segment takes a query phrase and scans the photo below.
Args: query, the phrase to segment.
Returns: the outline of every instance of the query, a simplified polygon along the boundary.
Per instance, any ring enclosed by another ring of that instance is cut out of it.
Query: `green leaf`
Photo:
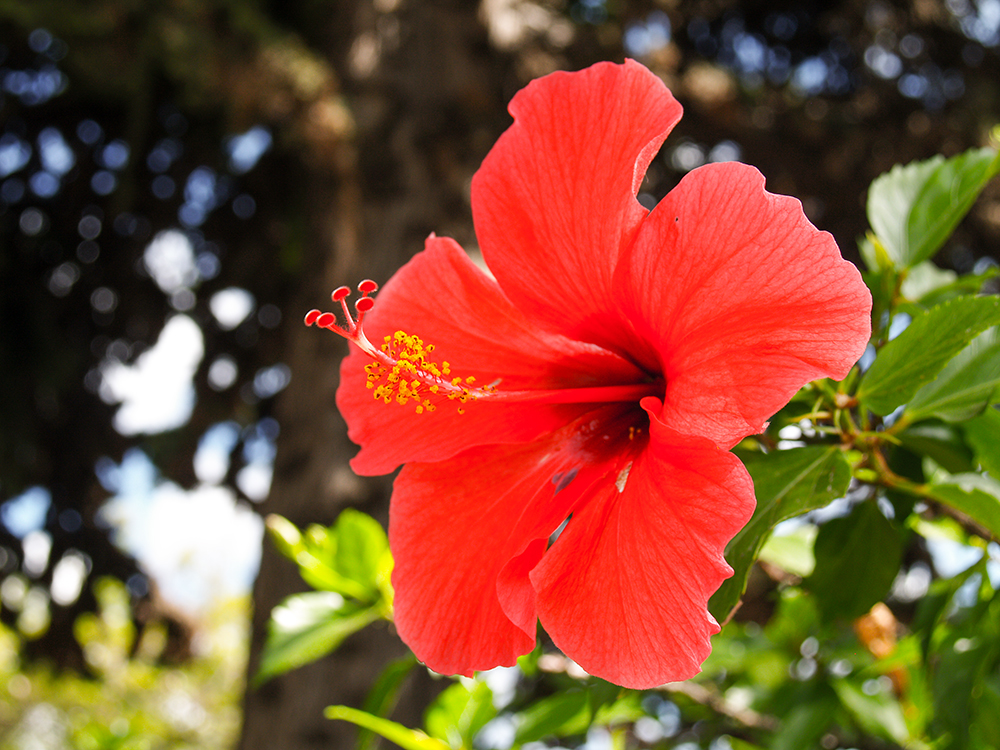
[[[896,268],[908,268],[932,257],[948,238],[969,210],[984,187],[1000,170],[1000,157],[993,148],[972,149],[947,161],[940,155],[926,161],[897,166],[876,179],[870,186],[867,204],[868,221]]]
[[[303,550],[296,558],[300,574],[305,582],[313,588],[336,593],[361,601],[367,601],[371,599],[372,593],[369,588],[343,576],[307,550]]]
[[[992,533],[995,537],[1000,538],[1000,481],[982,474],[971,473],[951,475],[947,482],[932,483],[928,488],[930,494],[948,505],[973,519]]]
[[[364,608],[345,602],[341,596],[333,592],[319,591],[290,596],[273,610],[268,625],[268,636],[262,653],[261,662],[253,683],[260,684],[272,677],[318,659],[335,649],[345,638],[378,619],[380,615],[376,607]]]
[[[335,525],[328,528],[314,523],[302,535],[289,521],[277,516],[269,517],[268,524],[279,550],[296,562],[303,580],[315,589],[335,592],[365,603],[372,603],[384,599],[391,603],[391,588],[388,583],[388,573],[391,569],[392,562],[385,533],[380,524],[369,516],[354,509],[347,509],[340,514]]]
[[[909,739],[909,733],[901,706],[898,701],[885,694],[868,695],[857,685],[847,680],[837,679],[830,682],[842,704],[858,726],[868,733],[899,744],[905,744]]]
[[[938,268],[932,261],[924,261],[911,268],[902,283],[900,289],[900,294],[908,300],[918,301],[929,294],[954,283],[959,279],[958,275],[954,270]],[[976,293],[978,286],[968,293]]]
[[[398,723],[346,706],[339,705],[327,707],[324,712],[325,717],[332,720],[344,720],[374,732],[397,745],[404,750],[451,750],[449,746],[437,739],[429,737],[421,731],[408,728]]]
[[[968,443],[974,451],[975,459],[984,471],[988,471],[993,476],[1000,477],[1000,411],[995,407],[986,409],[984,413],[962,425],[962,429]]]
[[[280,553],[289,559],[294,561],[297,553],[303,548],[302,536],[298,528],[287,519],[277,514],[269,514],[265,520],[266,529],[270,534],[273,542]]]
[[[751,520],[726,546],[725,557],[735,572],[710,599],[709,609],[721,623],[743,595],[751,568],[772,528],[780,522],[825,505],[844,494],[850,482],[851,470],[838,446],[811,446],[763,454],[746,455],[745,464],[754,482],[757,506]]]
[[[817,568],[802,584],[815,595],[821,616],[828,622],[839,618],[853,618],[864,614],[887,594],[898,573],[903,547],[901,537],[873,502],[863,502],[855,507],[849,516],[830,520],[819,528],[814,549]]]
[[[363,707],[364,711],[374,715],[384,717],[391,713],[397,702],[400,691],[405,680],[418,663],[416,657],[410,653],[405,656],[391,662],[387,665],[366,697]],[[358,734],[357,750],[370,750],[376,741],[375,736],[370,730],[364,730]]]
[[[981,413],[990,402],[994,392],[1000,384],[1000,336],[994,328],[982,333],[948,363],[935,380],[925,385],[916,393],[907,406],[906,415],[911,422],[934,416],[948,422],[964,421]]]
[[[642,705],[643,693],[628,691],[618,699],[599,704],[592,699],[591,704],[594,711],[594,724],[599,726],[608,727],[625,724],[631,724],[647,714]]]
[[[910,400],[924,384],[934,379],[947,363],[985,329],[1000,323],[1000,296],[971,297],[967,295],[942,304],[916,317],[906,329],[882,348],[871,367],[864,376],[857,394],[858,399],[876,414],[885,415]]]
[[[981,747],[1000,747],[1000,677],[994,676],[981,681],[982,690],[975,703],[975,717],[971,730],[972,739]]]
[[[938,422],[924,422],[919,424],[910,426],[896,435],[903,448],[918,456],[928,456],[948,472],[957,473],[973,471],[972,453],[956,427]],[[917,481],[923,481],[922,473],[918,476],[909,477]],[[899,471],[898,467],[893,467],[895,471]]]
[[[927,261],[910,271],[900,290],[903,296],[916,301],[908,305],[904,303],[900,303],[897,310],[911,312],[907,308],[916,303],[918,310],[926,309],[959,296],[977,295],[988,280],[1000,275],[1000,268],[990,267],[980,274],[967,274],[957,277],[954,281],[935,288],[926,290],[919,298],[910,296],[907,292],[913,290],[913,286],[908,284],[911,277],[916,274],[918,268],[933,265],[931,261]],[[926,274],[924,279],[917,280],[927,283]]]
[[[770,535],[766,542],[760,550],[759,559],[795,575],[802,577],[810,575],[815,568],[815,560],[813,549],[818,528],[811,524],[805,524],[796,529],[792,533],[779,535]]]
[[[575,689],[567,692],[561,692],[540,700],[529,706],[518,714],[516,740],[518,744],[536,741],[548,736],[556,736],[561,737],[582,734],[590,727],[592,714],[587,692]]]
[[[780,727],[769,744],[772,750],[799,750],[816,747],[820,738],[824,735],[837,714],[838,702],[832,690],[824,685],[815,691],[816,695],[799,701],[783,716]]]
[[[866,236],[859,241],[859,248],[860,254],[868,270],[874,274],[881,276],[887,271],[891,271],[893,267],[892,261],[882,244],[872,232],[868,232]]]
[[[946,747],[967,748],[975,704],[973,696],[978,693],[976,689],[982,682],[983,674],[996,658],[990,653],[993,645],[988,639],[979,637],[974,632],[954,632],[942,640],[933,656],[935,663],[931,679],[931,688],[935,707],[931,731],[940,734],[951,734],[952,742]],[[962,646],[955,648],[961,640]]]
[[[377,582],[380,560],[388,548],[388,541],[382,526],[372,517],[353,509],[345,509],[338,518],[334,528],[337,543],[335,561],[337,573],[363,586],[374,594],[377,590]]]
[[[493,695],[488,685],[480,680],[474,680],[471,689],[460,683],[455,683],[442,692],[425,713],[424,721],[428,734],[445,742],[455,750],[472,747],[475,736],[487,722],[494,718],[497,712],[493,705]]]

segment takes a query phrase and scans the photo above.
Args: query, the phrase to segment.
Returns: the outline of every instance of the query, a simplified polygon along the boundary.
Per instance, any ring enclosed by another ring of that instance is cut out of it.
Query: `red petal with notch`
[[[407,463],[395,482],[390,512],[389,537],[395,561],[393,573],[395,622],[401,638],[428,667],[442,673],[471,675],[472,671],[510,665],[534,646],[537,619],[533,591],[527,586],[527,569],[507,573],[503,606],[498,595],[498,578],[512,558],[537,560],[548,537],[570,513],[587,486],[560,482],[577,462],[572,446],[575,424],[529,445],[480,447],[439,463]],[[543,539],[540,551],[533,548]]]
[[[564,531],[529,576],[537,592],[537,607],[542,624],[560,649],[589,672],[625,687],[642,689],[694,676],[711,650],[710,637],[720,629],[707,610],[707,600],[732,572],[722,555],[726,544],[751,517],[755,503],[751,478],[737,458],[707,440],[683,436],[666,427],[654,416],[661,403],[652,398],[642,400],[650,416],[650,443],[636,458],[627,474],[603,489],[575,514]]]
[[[641,382],[643,375],[636,367],[611,352],[546,331],[514,308],[495,282],[476,267],[453,239],[430,237],[425,249],[395,274],[377,295],[376,305],[363,321],[367,336],[377,346],[400,327],[434,345],[433,360],[450,363],[453,375],[476,378],[476,385],[487,385],[499,379],[499,390],[534,390]],[[474,445],[523,442],[566,425],[586,408],[578,404],[533,404],[478,401],[465,405],[465,414],[458,414],[458,403],[439,397],[436,411],[415,415],[413,404],[384,403],[373,399],[373,391],[367,388],[365,366],[372,360],[354,346],[342,365],[337,405],[349,426],[349,437],[363,448],[350,464],[361,475],[376,475],[390,472],[403,462],[444,460]]]
[[[734,162],[703,167],[689,173],[653,210],[623,258],[614,282],[622,315],[630,321],[638,338],[631,341],[638,359],[659,358],[667,384],[663,420],[679,432],[707,437],[728,448],[747,435],[762,432],[766,421],[807,381],[826,376],[842,380],[863,352],[870,336],[871,296],[855,266],[842,258],[833,237],[816,229],[806,218],[798,200],[765,192],[763,177],[755,168]]]
[[[509,108],[516,121],[495,144],[472,181],[472,206],[476,232],[484,258],[509,298],[527,314],[547,320],[553,327],[575,338],[611,345],[615,338],[611,281],[620,250],[630,242],[647,211],[634,197],[650,162],[683,110],[656,75],[629,59],[622,66],[604,62],[576,73],[555,73],[532,82],[514,97]]]

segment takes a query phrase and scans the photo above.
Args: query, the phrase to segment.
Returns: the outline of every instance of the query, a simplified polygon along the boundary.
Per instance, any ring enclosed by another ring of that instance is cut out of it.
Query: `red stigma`
[[[358,285],[358,291],[362,293],[362,297],[353,304],[357,314],[356,318],[352,314],[346,302],[351,293],[351,289],[346,286],[337,287],[331,294],[332,301],[340,304],[345,320],[345,326],[341,326],[336,323],[336,317],[335,313],[311,310],[305,315],[304,322],[307,326],[315,325],[332,331],[365,348],[361,343],[366,341],[361,326],[364,314],[372,309],[374,305],[374,301],[369,295],[378,290],[377,283],[367,278]]]

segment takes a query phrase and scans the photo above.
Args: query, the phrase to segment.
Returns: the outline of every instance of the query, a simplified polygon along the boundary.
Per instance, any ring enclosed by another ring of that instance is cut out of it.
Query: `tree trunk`
[[[503,123],[505,103],[486,41],[473,4],[456,0],[388,10],[396,4],[356,2],[340,3],[328,21],[328,44],[356,122],[356,142],[342,148],[334,163],[319,166],[308,178],[309,258],[294,306],[284,316],[296,329],[287,336],[291,349],[285,359],[294,374],[275,412],[282,427],[271,493],[263,511],[281,514],[300,526],[316,523],[330,524],[344,507],[355,506],[386,523],[390,478],[362,479],[353,474],[347,462],[355,452],[334,403],[340,360],[347,351],[343,340],[297,323],[307,309],[322,306],[333,288],[371,277],[381,284],[421,246],[432,230],[467,243],[474,239],[468,197],[468,182]],[[408,652],[389,624],[379,623],[348,639],[334,654],[247,691],[240,749],[350,748],[355,733],[349,725],[323,719],[323,707],[333,704],[360,706],[386,664]],[[289,594],[306,589],[293,564],[278,555],[267,540],[254,594],[254,612],[249,675],[256,671],[271,609]],[[404,689],[396,717],[412,726],[418,725],[423,708],[438,689],[423,669],[417,669]]]

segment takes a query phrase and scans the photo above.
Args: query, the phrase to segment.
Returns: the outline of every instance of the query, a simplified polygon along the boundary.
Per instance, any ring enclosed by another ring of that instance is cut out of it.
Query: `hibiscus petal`
[[[542,317],[570,336],[607,345],[614,337],[607,311],[612,309],[611,282],[619,251],[630,242],[646,211],[635,198],[648,164],[681,115],[681,107],[658,78],[633,60],[621,65],[602,63],[576,73],[556,73],[534,81],[514,97],[509,108],[515,120],[490,152],[472,183],[472,206],[477,236],[487,264],[512,302],[530,315]]]
[[[565,429],[530,445],[478,447],[442,463],[407,463],[395,482],[390,511],[389,538],[395,561],[393,584],[395,589],[394,618],[400,636],[426,665],[440,673],[469,675],[475,670],[511,665],[534,646],[536,623],[533,592],[522,587],[505,589],[506,608],[498,597],[498,577],[512,557],[535,557],[529,547],[547,539],[569,513],[577,496],[559,487],[572,459]]]
[[[629,688],[645,688],[694,676],[710,652],[710,636],[720,628],[707,610],[707,599],[732,572],[722,555],[725,545],[752,514],[754,503],[752,480],[737,458],[704,439],[684,437],[666,427],[651,414],[650,441],[626,474],[588,500],[529,576],[537,592],[537,606],[542,625],[562,651],[592,674]],[[657,399],[644,399],[643,406],[653,413],[660,407]]]
[[[707,166],[690,172],[645,220],[632,247],[624,254],[615,282],[623,315],[631,321],[637,337],[631,342],[638,361],[658,357],[667,383],[663,419],[680,432],[708,437],[726,448],[763,429],[766,421],[806,382],[824,376],[842,379],[861,355],[870,337],[871,296],[855,266],[842,258],[833,237],[809,224],[797,199],[765,192],[763,176],[755,169],[737,162]]]
[[[495,282],[476,267],[453,239],[430,237],[424,250],[393,276],[378,295],[375,307],[364,319],[365,334],[377,345],[400,328],[436,346],[432,356],[437,363],[450,362],[453,376],[476,377],[475,385],[486,385],[499,380],[498,390],[532,390],[636,382],[643,376],[634,366],[608,351],[545,331],[514,308]],[[367,386],[364,368],[371,360],[353,345],[351,355],[343,361],[336,403],[349,425],[349,437],[363,447],[351,465],[357,473],[369,475],[385,474],[407,461],[434,461],[446,459],[474,445],[523,442],[567,424],[585,408],[578,405],[551,405],[478,401],[464,405],[465,414],[458,413],[458,403],[437,396],[437,410],[416,415],[413,402],[404,405],[376,401]]]

